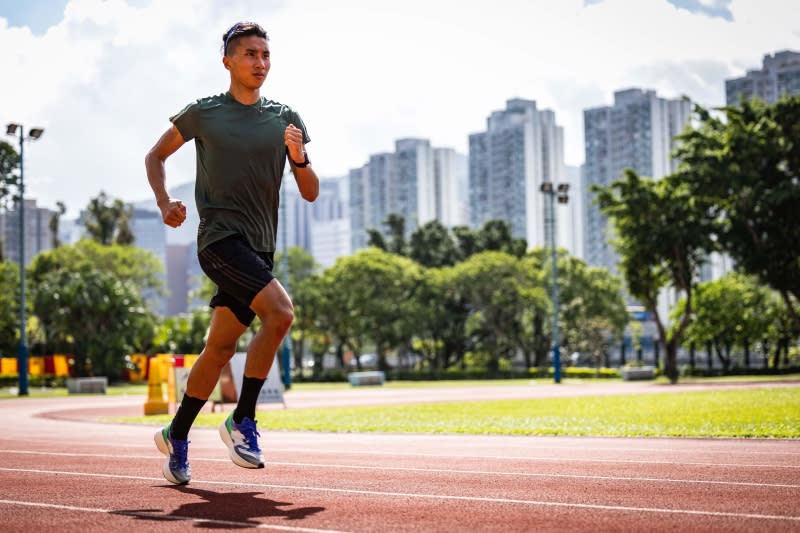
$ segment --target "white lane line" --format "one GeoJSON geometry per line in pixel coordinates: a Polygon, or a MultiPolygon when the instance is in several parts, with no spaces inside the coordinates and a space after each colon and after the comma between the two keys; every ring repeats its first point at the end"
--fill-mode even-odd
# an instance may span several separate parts
{"type": "MultiPolygon", "coordinates": [[[[670,453],[681,453],[695,455],[702,453],[731,453],[731,450],[720,446],[715,446],[712,442],[712,447],[706,446],[699,446],[691,448],[677,448],[613,447],[609,446],[587,448],[597,452],[631,452],[670,453]]],[[[502,443],[502,447],[524,450],[586,451],[587,445],[592,444],[589,440],[596,437],[587,437],[587,444],[581,445],[538,445],[534,444],[518,445],[506,443],[502,443]]],[[[92,441],[91,445],[106,447],[143,448],[152,448],[152,444],[131,442],[122,444],[118,441],[92,441]]],[[[800,452],[742,450],[737,448],[734,452],[738,455],[787,456],[800,456],[800,452]]],[[[84,440],[63,440],[59,433],[52,438],[58,438],[60,443],[84,446],[88,443],[84,440]]],[[[318,435],[313,435],[313,440],[330,444],[342,444],[342,440],[334,439],[321,440],[318,435]]],[[[730,443],[741,442],[747,445],[754,445],[746,439],[735,439],[731,438],[730,443]]],[[[18,439],[6,437],[0,437],[0,441],[23,442],[18,439]]],[[[366,438],[381,436],[385,436],[385,434],[362,434],[366,438]]],[[[275,450],[292,451],[298,448],[274,448],[275,450]]],[[[341,453],[327,451],[322,449],[314,449],[322,453],[341,453]]],[[[284,439],[280,439],[282,445],[291,444],[284,439]]],[[[473,457],[480,458],[485,456],[462,455],[462,457],[473,457]]],[[[297,440],[302,444],[306,444],[309,440],[297,440]]],[[[506,457],[510,459],[523,458],[518,456],[506,457]]],[[[670,437],[652,437],[660,439],[667,439],[670,437]]],[[[475,437],[475,435],[464,435],[464,437],[475,437]]],[[[715,442],[725,441],[721,437],[715,442]]],[[[684,438],[676,437],[672,439],[680,440],[684,438]]],[[[649,437],[638,439],[646,441],[649,437]]],[[[441,457],[452,457],[447,454],[441,457]]],[[[557,437],[540,437],[544,438],[559,438],[557,437]]],[[[523,439],[528,437],[513,437],[523,439]]],[[[207,428],[196,428],[201,429],[209,430],[207,428]]],[[[568,437],[574,439],[578,437],[568,437]]],[[[796,447],[800,449],[800,444],[796,447]]]]}
{"type": "MultiPolygon", "coordinates": [[[[785,488],[800,489],[800,484],[787,484],[765,483],[722,480],[702,480],[670,478],[619,476],[584,475],[572,474],[516,472],[476,470],[406,467],[378,466],[342,464],[312,463],[276,461],[267,461],[267,465],[307,468],[320,468],[339,469],[433,473],[506,476],[548,478],[561,478],[595,480],[652,482],[721,485],[742,486],[772,488],[785,488]]],[[[147,455],[95,454],[89,453],[55,452],[45,452],[25,450],[3,450],[3,453],[10,454],[97,458],[163,460],[163,456],[147,455]]],[[[228,463],[231,459],[227,458],[192,457],[191,461],[228,463]]]]}
{"type": "Polygon", "coordinates": [[[426,473],[443,473],[481,475],[516,476],[522,477],[557,478],[620,481],[629,481],[697,484],[725,485],[775,488],[795,488],[800,489],[800,484],[781,484],[746,482],[719,480],[701,480],[665,478],[618,476],[581,475],[549,473],[510,472],[452,469],[371,466],[357,465],[307,463],[268,461],[267,465],[296,466],[306,468],[314,468],[318,467],[336,469],[376,470],[381,471],[401,471],[426,473]]]}
{"type": "MultiPolygon", "coordinates": [[[[300,491],[377,496],[459,501],[464,501],[549,507],[649,513],[672,514],[680,514],[700,516],[800,522],[800,516],[786,515],[774,515],[681,509],[623,506],[530,500],[485,497],[419,493],[410,493],[322,487],[238,482],[199,480],[192,479],[192,485],[216,485],[278,490],[300,491]]],[[[163,478],[153,477],[137,476],[29,469],[0,468],[0,470],[25,473],[63,475],[165,482],[163,478]]]]}
{"type": "Polygon", "coordinates": [[[371,455],[389,457],[424,457],[454,459],[524,460],[546,462],[614,463],[629,464],[659,464],[679,466],[712,466],[737,467],[800,469],[800,465],[788,465],[737,463],[700,462],[645,460],[588,458],[570,457],[545,457],[523,456],[493,455],[449,454],[414,452],[384,452],[372,450],[323,450],[311,448],[276,448],[266,447],[267,451],[291,453],[305,452],[310,453],[344,455],[371,455]]]}
{"type": "Polygon", "coordinates": [[[0,505],[13,505],[61,510],[107,514],[162,520],[187,521],[198,524],[204,524],[242,528],[254,528],[309,533],[345,533],[340,531],[265,524],[258,524],[251,522],[242,522],[212,519],[206,519],[177,515],[165,515],[153,513],[84,507],[25,501],[0,499],[0,505]]]}

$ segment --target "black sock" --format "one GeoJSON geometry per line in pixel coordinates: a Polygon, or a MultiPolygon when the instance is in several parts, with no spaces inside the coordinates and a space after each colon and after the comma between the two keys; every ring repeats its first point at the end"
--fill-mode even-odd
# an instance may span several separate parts
{"type": "Polygon", "coordinates": [[[207,400],[198,399],[185,394],[177,411],[171,425],[170,432],[172,438],[178,440],[187,440],[189,430],[200,411],[205,404],[207,400]]]}
{"type": "Polygon", "coordinates": [[[244,376],[243,380],[241,392],[238,402],[233,414],[233,419],[235,423],[239,424],[245,416],[255,421],[255,413],[258,396],[266,379],[253,378],[244,376]]]}

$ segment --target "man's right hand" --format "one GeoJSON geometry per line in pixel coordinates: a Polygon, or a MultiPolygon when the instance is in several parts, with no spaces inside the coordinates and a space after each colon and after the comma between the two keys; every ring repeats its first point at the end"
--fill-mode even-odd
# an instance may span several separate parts
{"type": "Polygon", "coordinates": [[[170,227],[177,228],[186,220],[186,208],[184,204],[180,199],[169,198],[157,204],[161,211],[163,222],[170,227]]]}

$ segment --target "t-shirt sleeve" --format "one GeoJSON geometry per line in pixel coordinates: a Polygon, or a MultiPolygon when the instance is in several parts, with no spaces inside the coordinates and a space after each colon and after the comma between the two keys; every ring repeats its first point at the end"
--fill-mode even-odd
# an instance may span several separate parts
{"type": "Polygon", "coordinates": [[[199,132],[199,110],[197,102],[193,102],[176,114],[170,117],[169,119],[182,135],[183,139],[187,142],[196,137],[199,132]]]}
{"type": "Polygon", "coordinates": [[[303,132],[303,140],[304,144],[308,144],[311,140],[308,134],[307,129],[299,114],[295,111],[293,109],[290,113],[290,122],[293,124],[303,132]]]}

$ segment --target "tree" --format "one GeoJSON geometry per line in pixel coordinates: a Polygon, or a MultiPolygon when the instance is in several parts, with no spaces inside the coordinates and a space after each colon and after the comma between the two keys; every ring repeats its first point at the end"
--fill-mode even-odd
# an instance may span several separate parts
{"type": "Polygon", "coordinates": [[[454,226],[452,230],[458,255],[459,261],[462,261],[475,254],[481,251],[480,237],[478,232],[466,226],[454,226]]]}
{"type": "Polygon", "coordinates": [[[128,245],[133,243],[134,237],[130,228],[130,222],[133,212],[133,206],[125,203],[120,199],[111,200],[103,190],[97,197],[91,199],[87,207],[87,216],[85,227],[90,238],[103,245],[119,244],[128,245]]]}
{"type": "Polygon", "coordinates": [[[15,353],[18,342],[19,320],[19,274],[18,266],[8,262],[0,262],[0,355],[15,353]]]}
{"type": "Polygon", "coordinates": [[[4,141],[0,141],[0,209],[6,208],[13,192],[18,186],[19,177],[18,172],[20,164],[20,158],[13,146],[4,141]]]}
{"type": "MultiPolygon", "coordinates": [[[[412,338],[418,328],[418,319],[416,291],[420,284],[422,275],[421,268],[411,260],[374,248],[367,248],[349,257],[341,258],[325,273],[327,280],[323,284],[329,302],[336,302],[336,309],[329,309],[346,317],[338,325],[338,334],[349,341],[371,339],[375,344],[380,366],[386,368],[385,354],[391,349],[401,346],[410,346],[412,338]]],[[[360,345],[350,344],[357,357],[360,345]]]]}
{"type": "Polygon", "coordinates": [[[532,350],[529,339],[525,333],[525,324],[531,322],[529,312],[546,313],[549,301],[543,286],[532,279],[520,261],[510,254],[494,251],[477,254],[454,267],[457,281],[463,291],[472,312],[466,329],[474,335],[486,357],[488,371],[495,374],[500,368],[500,360],[512,358],[517,349],[527,352],[532,350]]]}
{"type": "Polygon", "coordinates": [[[66,268],[48,272],[38,282],[37,290],[33,291],[33,308],[45,331],[46,343],[52,350],[75,354],[80,359],[76,369],[79,375],[106,375],[113,379],[122,375],[125,364],[125,356],[131,353],[143,351],[152,343],[155,322],[154,317],[147,309],[137,287],[129,280],[123,280],[88,263],[84,263],[76,268],[66,268]]]}
{"type": "MultiPolygon", "coordinates": [[[[15,199],[11,194],[18,186],[19,177],[18,172],[20,163],[20,159],[19,155],[13,147],[8,143],[4,141],[0,141],[0,211],[7,209],[10,201],[15,199]]],[[[0,263],[4,258],[2,234],[0,237],[0,263]]]]}
{"type": "MultiPolygon", "coordinates": [[[[319,267],[310,254],[300,247],[290,247],[288,251],[288,290],[293,300],[296,304],[296,296],[300,291],[304,280],[312,276],[319,267]]],[[[296,318],[291,331],[292,351],[295,361],[295,369],[301,369],[306,333],[306,329],[298,326],[304,323],[296,318]]],[[[275,266],[273,272],[277,278],[283,282],[287,279],[284,270],[286,268],[280,252],[275,252],[275,266]]]]}
{"type": "MultiPolygon", "coordinates": [[[[327,320],[329,313],[334,316],[336,311],[331,309],[322,286],[323,280],[321,275],[314,274],[304,278],[293,286],[292,297],[295,314],[295,319],[293,325],[293,332],[300,331],[302,338],[310,340],[310,350],[314,358],[313,375],[318,376],[322,370],[323,358],[333,343],[333,337],[330,331],[331,324],[327,320]]],[[[302,368],[296,364],[296,368],[302,368]]]]}
{"type": "MultiPolygon", "coordinates": [[[[760,285],[751,277],[733,272],[714,281],[699,284],[696,288],[691,321],[685,332],[685,342],[692,343],[701,346],[708,344],[714,349],[726,373],[732,364],[731,351],[734,346],[749,349],[751,343],[768,338],[771,326],[775,320],[777,312],[768,289],[760,285]]],[[[680,316],[687,302],[683,298],[673,310],[672,316],[680,316]]]]}
{"type": "Polygon", "coordinates": [[[463,287],[458,279],[455,267],[425,269],[423,281],[416,293],[419,304],[419,330],[417,331],[423,354],[430,366],[436,370],[445,370],[459,362],[463,363],[466,352],[470,347],[466,334],[466,325],[472,311],[463,287]]]}
{"type": "Polygon", "coordinates": [[[792,319],[800,328],[800,231],[800,153],[800,96],[795,96],[771,105],[755,100],[745,100],[739,105],[722,108],[721,118],[698,106],[694,109],[699,125],[680,137],[681,145],[675,154],[683,161],[675,177],[716,216],[714,231],[722,248],[734,259],[739,269],[758,278],[780,293],[792,319]]]}
{"type": "Polygon", "coordinates": [[[404,256],[408,256],[408,244],[405,237],[405,218],[401,215],[394,213],[389,213],[383,223],[385,229],[385,233],[381,232],[376,229],[368,229],[368,246],[379,248],[393,254],[404,256]]]}
{"type": "Polygon", "coordinates": [[[523,256],[527,249],[527,243],[525,239],[519,238],[514,238],[511,231],[511,225],[507,221],[495,219],[486,222],[479,231],[479,246],[481,251],[501,251],[519,258],[523,256]]]}
{"type": "Polygon", "coordinates": [[[52,235],[52,248],[58,248],[61,244],[59,234],[60,218],[66,213],[66,207],[64,203],[58,200],[57,205],[57,210],[52,214],[48,224],[48,227],[52,235]]]}
{"type": "MultiPolygon", "coordinates": [[[[605,269],[589,267],[584,261],[568,254],[565,250],[559,249],[557,254],[559,295],[560,329],[562,333],[561,344],[567,350],[591,355],[595,361],[596,366],[600,366],[609,346],[609,339],[617,338],[621,335],[628,320],[628,315],[621,291],[621,282],[605,269]]],[[[533,268],[543,273],[549,290],[552,276],[551,255],[549,248],[536,248],[527,253],[526,260],[532,262],[533,268]]],[[[541,365],[552,341],[549,327],[541,332],[537,326],[536,337],[544,336],[546,340],[537,346],[537,365],[541,365]]],[[[550,317],[544,322],[551,322],[550,317]]]]}
{"type": "Polygon", "coordinates": [[[186,354],[200,353],[204,347],[211,317],[211,310],[207,306],[190,312],[172,317],[167,317],[157,326],[153,341],[153,351],[163,353],[186,354]]]}
{"type": "Polygon", "coordinates": [[[435,267],[449,266],[455,264],[459,259],[454,241],[448,229],[437,220],[433,220],[420,227],[412,233],[409,245],[409,257],[421,265],[428,268],[435,267]]]}
{"type": "Polygon", "coordinates": [[[136,247],[115,245],[105,246],[91,240],[85,239],[73,245],[64,246],[38,254],[28,268],[29,278],[32,290],[36,290],[37,285],[47,273],[64,269],[76,269],[85,264],[93,265],[99,269],[109,272],[122,281],[130,281],[139,291],[163,291],[163,282],[158,275],[164,270],[162,264],[152,253],[136,247]]]}
{"type": "MultiPolygon", "coordinates": [[[[292,247],[288,249],[288,270],[289,290],[293,292],[295,287],[299,285],[303,280],[312,276],[319,268],[319,266],[310,254],[302,248],[298,247],[292,247]]],[[[275,277],[282,281],[286,279],[285,266],[281,252],[277,251],[274,255],[274,260],[275,264],[273,270],[275,277]]]]}
{"type": "Polygon", "coordinates": [[[693,288],[699,269],[707,254],[715,249],[712,233],[713,221],[704,203],[696,198],[690,188],[680,181],[669,176],[657,181],[642,177],[628,168],[623,178],[617,180],[607,187],[593,186],[601,211],[611,221],[615,234],[614,244],[621,257],[621,269],[624,274],[630,294],[641,302],[654,315],[660,339],[665,348],[665,374],[673,384],[678,381],[677,352],[681,338],[689,324],[693,306],[693,288]],[[659,292],[669,285],[687,298],[683,313],[675,327],[669,329],[657,306],[659,292]]]}
{"type": "Polygon", "coordinates": [[[162,266],[152,253],[132,246],[105,246],[91,240],[83,240],[73,245],[66,245],[37,255],[28,268],[31,298],[34,313],[41,329],[39,336],[44,339],[43,348],[48,351],[66,351],[87,359],[93,369],[80,367],[79,372],[104,372],[114,377],[124,367],[124,356],[130,353],[145,351],[152,341],[155,322],[143,299],[142,292],[161,290],[162,283],[158,276],[162,266]]]}

